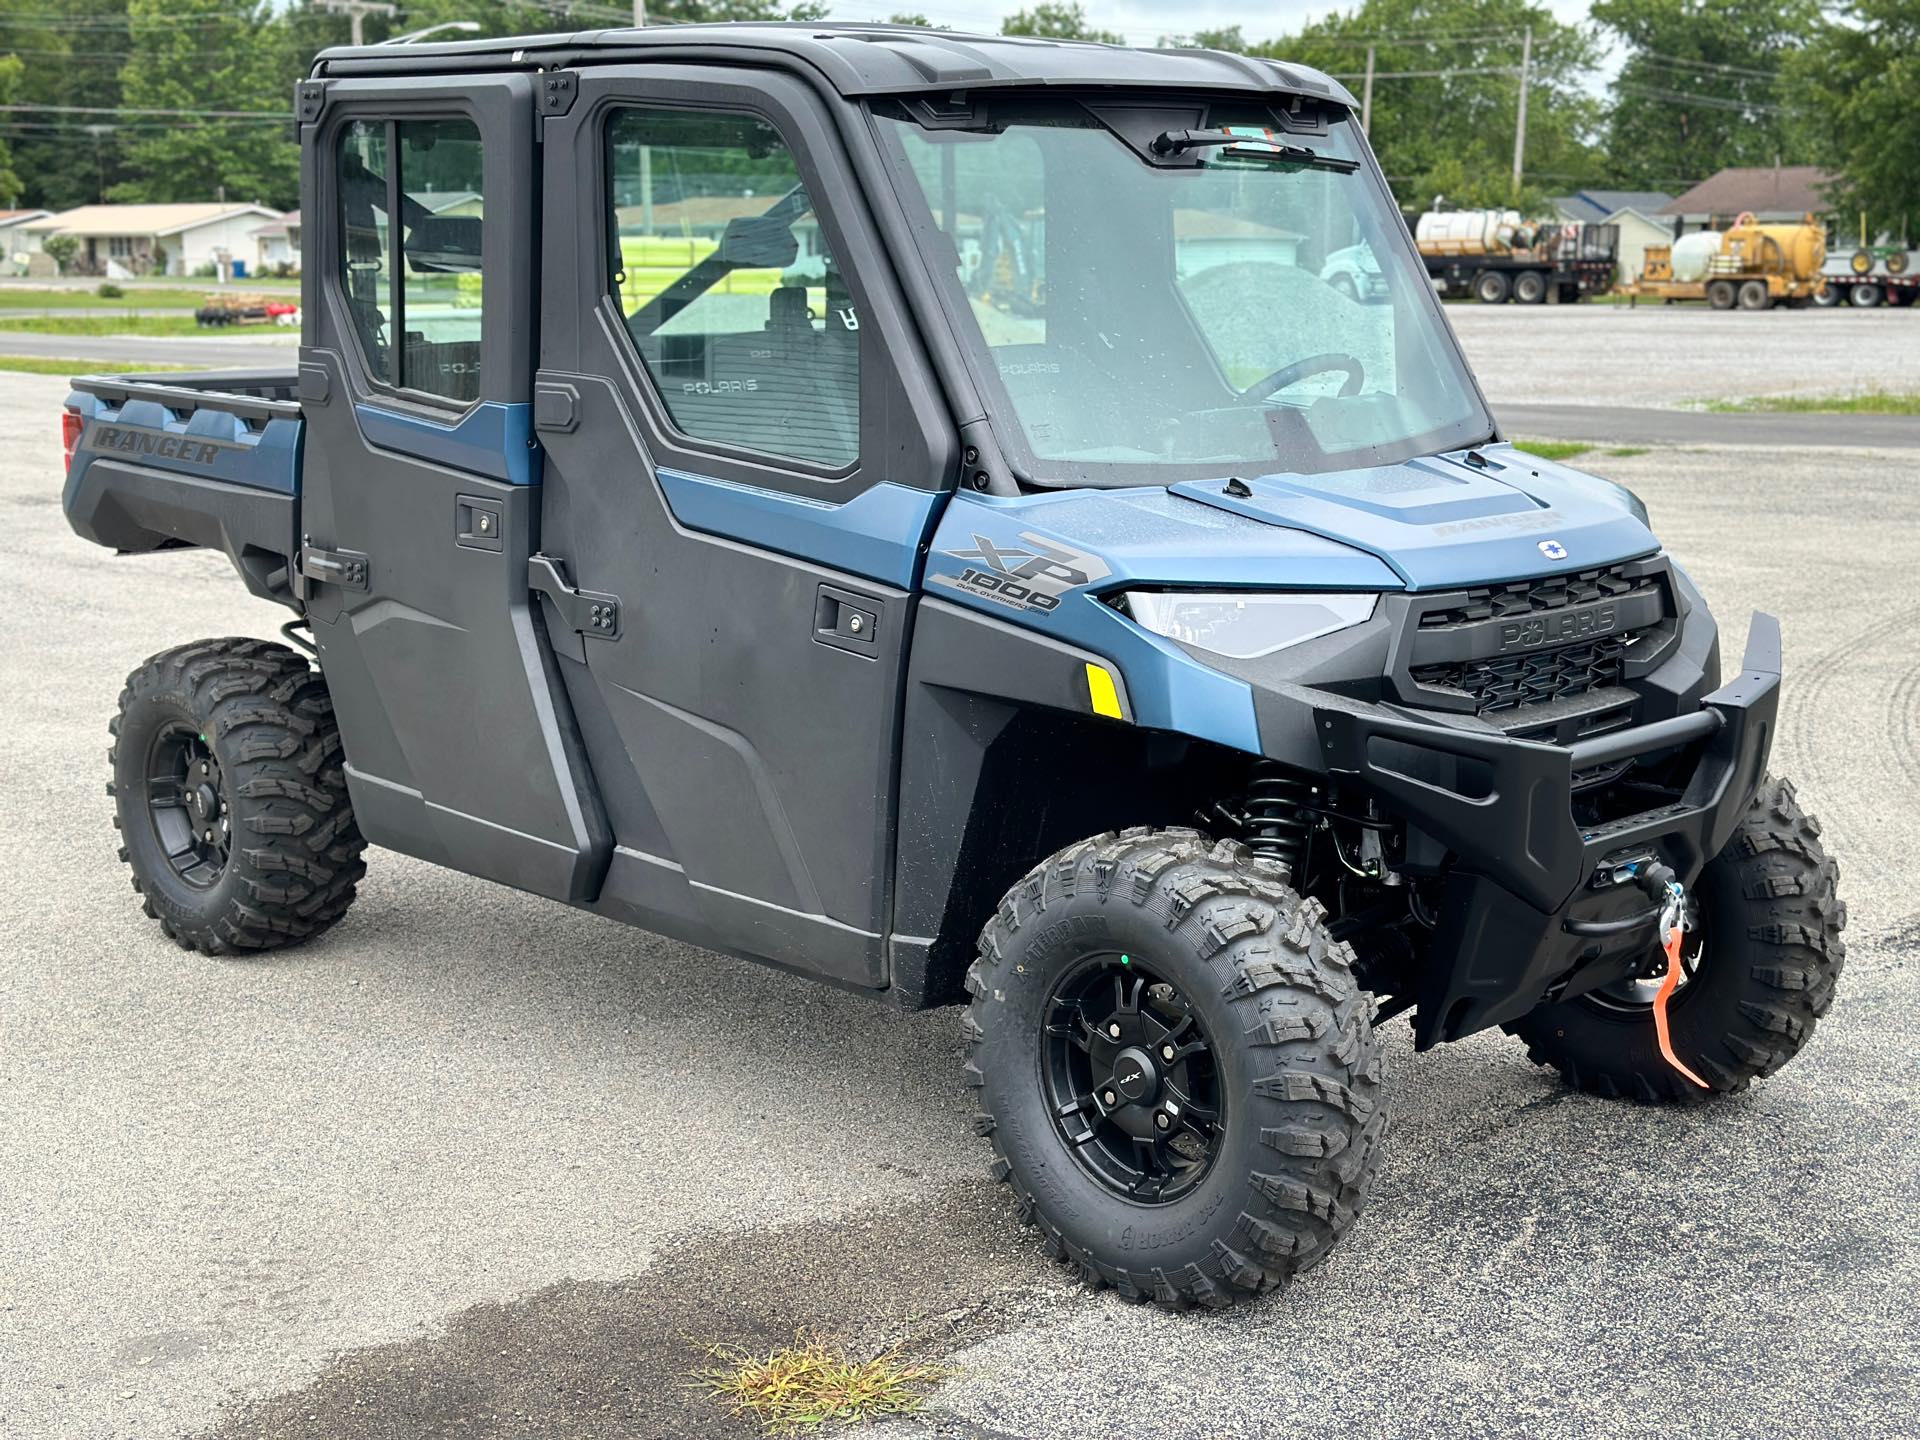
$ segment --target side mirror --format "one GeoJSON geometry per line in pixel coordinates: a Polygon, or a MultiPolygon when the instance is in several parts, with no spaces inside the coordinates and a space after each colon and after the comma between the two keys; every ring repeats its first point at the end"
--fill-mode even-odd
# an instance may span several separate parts
{"type": "Polygon", "coordinates": [[[730,220],[725,227],[717,251],[720,260],[732,268],[769,268],[784,269],[792,264],[798,256],[798,242],[785,219],[766,216],[742,216],[730,220]]]}
{"type": "Polygon", "coordinates": [[[477,272],[481,269],[483,222],[479,217],[459,216],[425,216],[408,226],[404,249],[407,262],[415,271],[437,273],[477,272]]]}

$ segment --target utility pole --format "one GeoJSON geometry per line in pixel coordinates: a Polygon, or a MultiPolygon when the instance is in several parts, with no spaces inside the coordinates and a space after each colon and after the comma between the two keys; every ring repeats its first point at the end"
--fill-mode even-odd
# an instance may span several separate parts
{"type": "Polygon", "coordinates": [[[1362,132],[1370,135],[1370,124],[1376,53],[1376,46],[1370,42],[1367,49],[1362,101],[1362,132]]]}
{"type": "Polygon", "coordinates": [[[389,0],[317,0],[319,7],[332,13],[347,13],[350,20],[351,43],[356,47],[364,44],[364,19],[367,14],[379,14],[391,19],[397,14],[397,5],[389,0]]]}
{"type": "Polygon", "coordinates": [[[1519,76],[1519,88],[1516,133],[1512,174],[1513,189],[1516,199],[1521,188],[1523,172],[1531,62],[1531,25],[1523,31],[1523,53],[1519,76]]]}
{"type": "Polygon", "coordinates": [[[633,28],[644,28],[646,24],[645,7],[645,0],[633,0],[633,28]]]}

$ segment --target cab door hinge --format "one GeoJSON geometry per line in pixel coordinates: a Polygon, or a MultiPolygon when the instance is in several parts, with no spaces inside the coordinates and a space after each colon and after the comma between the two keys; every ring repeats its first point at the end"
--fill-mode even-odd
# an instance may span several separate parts
{"type": "Polygon", "coordinates": [[[303,537],[303,542],[296,558],[295,573],[300,583],[295,588],[297,598],[306,599],[306,589],[313,584],[328,584],[363,592],[369,591],[370,559],[366,554],[347,550],[330,550],[313,545],[308,537],[303,537]]]}
{"type": "Polygon", "coordinates": [[[565,578],[564,561],[537,552],[528,559],[528,583],[531,590],[547,597],[564,623],[581,636],[613,641],[620,636],[620,601],[613,595],[577,589],[565,578]]]}

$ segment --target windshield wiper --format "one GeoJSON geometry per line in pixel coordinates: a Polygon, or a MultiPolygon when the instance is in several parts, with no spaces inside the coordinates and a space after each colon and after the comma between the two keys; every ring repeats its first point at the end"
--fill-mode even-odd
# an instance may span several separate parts
{"type": "Polygon", "coordinates": [[[1360,167],[1357,160],[1324,155],[1305,146],[1284,143],[1271,138],[1271,132],[1248,128],[1190,129],[1163,132],[1150,143],[1149,149],[1155,156],[1172,156],[1196,149],[1219,147],[1242,147],[1247,158],[1271,159],[1279,163],[1351,174],[1360,167]]]}

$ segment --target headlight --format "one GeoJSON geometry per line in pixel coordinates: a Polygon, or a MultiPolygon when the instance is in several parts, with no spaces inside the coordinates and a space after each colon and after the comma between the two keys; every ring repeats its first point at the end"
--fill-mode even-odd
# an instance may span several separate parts
{"type": "Polygon", "coordinates": [[[1362,623],[1373,615],[1378,596],[1370,593],[1203,593],[1128,592],[1125,598],[1130,615],[1147,630],[1228,658],[1253,659],[1362,623]]]}

